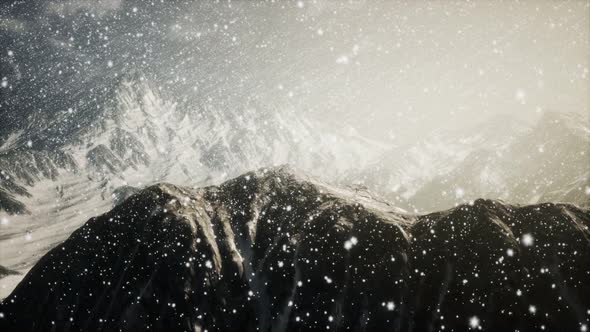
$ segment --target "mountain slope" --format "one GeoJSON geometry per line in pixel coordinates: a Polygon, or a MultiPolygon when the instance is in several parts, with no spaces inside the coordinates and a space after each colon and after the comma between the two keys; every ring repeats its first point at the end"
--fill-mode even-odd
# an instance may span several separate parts
{"type": "Polygon", "coordinates": [[[545,204],[530,206],[507,205],[497,201],[481,200],[449,210],[421,216],[403,214],[386,203],[317,182],[283,168],[248,173],[218,186],[193,189],[166,184],[155,185],[133,195],[108,213],[91,219],[65,242],[44,256],[0,307],[4,317],[0,322],[1,328],[23,331],[42,329],[100,331],[162,329],[171,331],[234,330],[269,330],[310,331],[319,329],[385,331],[466,330],[470,328],[492,331],[548,329],[575,331],[588,324],[590,256],[590,217],[589,211],[565,204],[545,204]]]}

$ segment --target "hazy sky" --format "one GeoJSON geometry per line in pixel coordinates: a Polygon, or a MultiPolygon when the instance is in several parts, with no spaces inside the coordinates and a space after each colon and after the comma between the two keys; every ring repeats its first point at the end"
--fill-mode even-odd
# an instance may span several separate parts
{"type": "Polygon", "coordinates": [[[14,54],[8,57],[3,53],[3,79],[6,85],[45,78],[50,86],[79,85],[77,81],[95,75],[112,75],[131,70],[149,71],[164,90],[169,90],[180,99],[191,99],[215,109],[242,107],[254,99],[260,108],[295,111],[336,129],[343,124],[356,128],[361,134],[386,141],[406,142],[441,126],[466,126],[497,113],[510,113],[527,120],[546,110],[576,112],[588,117],[590,101],[589,61],[590,57],[590,1],[530,1],[508,2],[486,1],[457,2],[395,1],[279,1],[272,3],[239,1],[229,2],[180,1],[158,2],[113,0],[93,1],[16,1],[11,5],[3,5],[1,13],[3,40],[14,54]]]}
{"type": "Polygon", "coordinates": [[[383,134],[417,130],[449,122],[460,124],[476,121],[495,113],[512,113],[526,119],[543,110],[579,112],[587,116],[590,109],[590,86],[588,72],[590,57],[590,7],[587,1],[572,2],[538,1],[506,2],[487,1],[461,2],[374,2],[366,1],[347,6],[339,2],[307,4],[284,17],[285,23],[293,28],[292,37],[295,42],[290,48],[293,58],[292,80],[286,80],[285,85],[293,84],[295,88],[310,86],[303,94],[309,101],[302,104],[319,116],[329,112],[336,120],[349,119],[365,132],[383,134]],[[317,40],[313,49],[305,49],[297,44],[307,44],[306,38],[317,40]],[[302,77],[309,68],[316,69],[318,73],[302,77]]]}

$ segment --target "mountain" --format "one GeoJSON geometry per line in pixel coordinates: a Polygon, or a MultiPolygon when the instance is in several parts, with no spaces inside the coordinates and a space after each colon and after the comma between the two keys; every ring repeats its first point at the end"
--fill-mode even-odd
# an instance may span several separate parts
{"type": "Polygon", "coordinates": [[[138,72],[131,72],[115,79],[98,94],[89,89],[87,98],[92,104],[52,113],[49,121],[44,112],[29,113],[26,124],[6,131],[8,138],[0,147],[0,213],[2,232],[0,251],[1,263],[24,274],[46,252],[64,240],[88,218],[107,211],[131,190],[162,181],[170,181],[191,186],[210,185],[259,167],[289,163],[325,179],[338,177],[348,167],[363,167],[365,162],[384,148],[379,144],[351,134],[346,137],[332,133],[326,128],[320,128],[295,112],[268,108],[259,101],[253,100],[239,108],[216,109],[196,97],[174,98],[159,90],[155,84],[138,72]],[[64,123],[64,129],[57,135],[52,128],[57,128],[64,123]],[[43,143],[46,138],[56,136],[60,140],[43,143]]]}
{"type": "MultiPolygon", "coordinates": [[[[471,127],[464,128],[460,130],[438,130],[431,133],[416,142],[392,147],[384,151],[381,156],[362,169],[354,169],[347,173],[340,184],[355,183],[382,195],[399,206],[411,211],[425,211],[446,208],[453,205],[438,204],[436,200],[428,201],[429,205],[417,200],[414,196],[425,186],[450,172],[454,172],[470,155],[480,150],[483,145],[492,150],[502,150],[515,141],[521,134],[527,130],[527,124],[509,115],[499,114],[471,127]]],[[[436,195],[441,192],[437,190],[436,195]]]]}
{"type": "Polygon", "coordinates": [[[590,199],[588,198],[590,195],[590,172],[587,172],[581,176],[577,179],[567,184],[561,188],[550,192],[545,193],[539,200],[545,202],[555,201],[570,202],[578,202],[579,206],[590,207],[590,199]]]}
{"type": "Polygon", "coordinates": [[[434,211],[467,203],[480,197],[505,200],[513,203],[566,202],[586,206],[590,203],[589,187],[587,183],[590,160],[587,152],[590,147],[590,124],[578,114],[545,112],[532,127],[506,115],[496,116],[476,126],[458,131],[439,130],[412,144],[390,148],[379,158],[365,168],[349,171],[340,183],[353,183],[379,194],[404,209],[416,212],[434,211]]]}
{"type": "Polygon", "coordinates": [[[543,115],[533,127],[525,131],[503,148],[486,147],[477,149],[464,158],[459,165],[445,174],[440,175],[427,182],[412,196],[411,201],[427,210],[438,209],[445,206],[452,206],[481,197],[498,198],[521,203],[532,203],[548,201],[563,201],[586,206],[590,200],[585,183],[590,163],[590,157],[587,152],[590,147],[590,125],[578,115],[563,113],[554,113],[550,112],[543,115]]]}
{"type": "Polygon", "coordinates": [[[217,186],[196,188],[157,183],[132,195],[109,212],[89,220],[66,240],[43,257],[0,305],[2,330],[134,331],[138,330],[205,331],[295,330],[414,331],[482,329],[487,331],[582,330],[588,327],[590,256],[590,211],[572,205],[547,203],[527,206],[511,205],[491,200],[479,200],[434,214],[414,215],[403,213],[389,204],[346,190],[332,187],[285,168],[271,168],[248,173],[217,186]]]}
{"type": "Polygon", "coordinates": [[[167,180],[197,185],[208,184],[235,176],[252,168],[289,163],[315,174],[336,177],[350,167],[361,167],[384,148],[382,144],[362,138],[350,128],[352,134],[345,137],[309,121],[295,112],[277,110],[254,99],[239,108],[218,110],[198,99],[186,97],[179,101],[162,93],[146,78],[135,71],[115,80],[108,88],[110,95],[94,94],[89,90],[94,105],[52,113],[52,120],[48,121],[44,112],[33,113],[25,120],[27,129],[6,129],[4,142],[0,146],[0,168],[3,176],[0,185],[2,204],[0,209],[12,214],[28,213],[27,205],[20,202],[19,196],[30,197],[36,183],[51,178],[58,186],[60,175],[73,173],[92,180],[108,182],[108,193],[124,182],[143,182],[167,180]],[[59,127],[60,133],[55,133],[53,127],[59,127]]]}

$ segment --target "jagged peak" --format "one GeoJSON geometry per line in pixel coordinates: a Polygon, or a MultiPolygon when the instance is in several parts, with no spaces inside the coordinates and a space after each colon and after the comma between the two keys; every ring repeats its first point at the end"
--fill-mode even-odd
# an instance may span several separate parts
{"type": "Polygon", "coordinates": [[[192,197],[227,191],[244,196],[252,197],[258,195],[273,197],[279,192],[283,195],[306,195],[322,197],[332,200],[342,206],[357,206],[376,214],[387,220],[391,220],[409,230],[424,220],[470,220],[479,222],[499,224],[506,231],[510,228],[501,221],[510,220],[518,211],[541,210],[556,213],[588,213],[583,209],[572,204],[560,203],[544,203],[529,205],[510,204],[498,199],[489,199],[481,198],[452,208],[423,215],[417,214],[412,214],[377,196],[373,196],[370,192],[361,192],[347,188],[342,188],[319,181],[290,165],[278,165],[258,169],[238,176],[219,185],[201,188],[190,188],[164,182],[154,184],[132,196],[135,199],[158,197],[161,204],[167,204],[171,201],[178,202],[186,201],[192,197]],[[247,183],[255,183],[246,187],[247,183]]]}

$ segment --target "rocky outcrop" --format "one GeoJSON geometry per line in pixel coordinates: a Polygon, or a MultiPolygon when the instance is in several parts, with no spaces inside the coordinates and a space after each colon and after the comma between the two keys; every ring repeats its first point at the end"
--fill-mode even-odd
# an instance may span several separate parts
{"type": "Polygon", "coordinates": [[[28,214],[29,212],[26,207],[24,203],[15,198],[13,194],[0,187],[0,210],[6,211],[9,214],[28,214]]]}
{"type": "Polygon", "coordinates": [[[92,168],[97,172],[102,173],[112,173],[114,174],[123,171],[125,167],[124,163],[109,149],[103,144],[100,144],[93,148],[87,153],[86,158],[88,165],[92,168]]]}
{"type": "Polygon", "coordinates": [[[139,139],[132,134],[119,128],[115,128],[111,134],[110,143],[110,149],[122,159],[125,160],[134,167],[137,165],[149,165],[150,160],[144,146],[139,139]]]}
{"type": "Polygon", "coordinates": [[[140,191],[140,189],[132,186],[126,185],[119,187],[114,190],[111,196],[113,202],[113,206],[120,204],[128,198],[140,191]]]}
{"type": "Polygon", "coordinates": [[[489,331],[580,330],[587,323],[590,306],[590,212],[565,203],[517,206],[482,199],[453,209],[422,216],[406,215],[385,203],[321,184],[281,168],[248,173],[218,186],[193,189],[161,183],[136,193],[107,213],[92,219],[39,261],[9,297],[0,306],[2,331],[62,330],[77,331],[127,331],[152,330],[181,331],[314,331],[318,330],[391,331],[463,331],[474,328],[489,331]]]}
{"type": "Polygon", "coordinates": [[[61,174],[71,172],[77,172],[78,166],[74,159],[69,153],[57,150],[48,152],[44,151],[18,149],[4,153],[0,153],[0,212],[5,211],[9,214],[26,214],[30,212],[27,207],[21,200],[25,197],[32,197],[27,188],[42,180],[47,179],[56,180],[61,174]]]}
{"type": "Polygon", "coordinates": [[[3,278],[7,276],[14,275],[18,275],[19,273],[19,272],[12,270],[9,269],[1,265],[0,266],[0,279],[3,278]]]}

